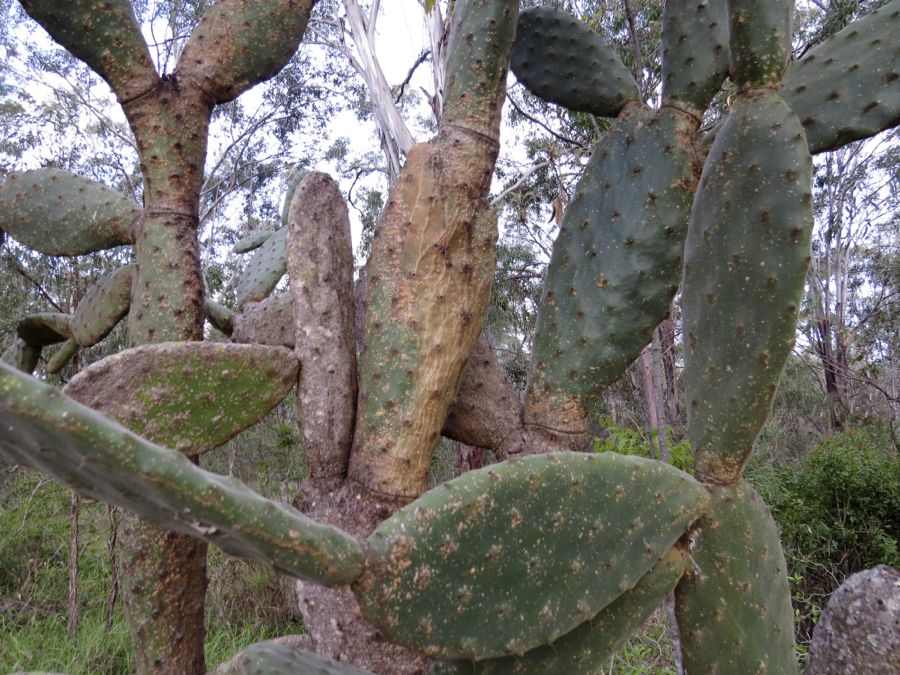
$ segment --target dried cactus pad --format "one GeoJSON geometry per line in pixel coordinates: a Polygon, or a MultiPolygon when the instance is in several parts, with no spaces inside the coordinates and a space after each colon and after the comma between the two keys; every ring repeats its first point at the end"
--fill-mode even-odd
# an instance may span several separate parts
{"type": "Polygon", "coordinates": [[[138,211],[136,205],[125,197],[100,184],[62,170],[42,169],[20,173],[10,173],[0,187],[0,228],[24,245],[46,255],[78,255],[132,243],[131,224],[138,211]]]}
{"type": "Polygon", "coordinates": [[[457,661],[438,663],[432,668],[431,675],[500,675],[511,673],[518,675],[544,675],[548,673],[564,673],[568,675],[592,675],[598,672],[623,643],[639,628],[675,587],[685,570],[685,558],[679,550],[673,548],[644,575],[635,587],[624,593],[595,617],[579,626],[552,644],[536,648],[521,657],[511,656],[477,662],[457,661]]]}
{"type": "Polygon", "coordinates": [[[272,641],[266,641],[249,646],[227,662],[217,668],[211,675],[375,675],[369,671],[363,670],[349,664],[336,661],[272,641]]]}
{"type": "Polygon", "coordinates": [[[65,392],[74,399],[119,421],[138,434],[162,442],[191,456],[200,454],[222,444],[244,429],[256,423],[287,395],[296,382],[300,365],[292,352],[285,348],[205,342],[174,342],[140,346],[103,359],[79,373],[66,387],[65,392]]]}
{"type": "Polygon", "coordinates": [[[639,100],[640,96],[634,78],[613,50],[590,28],[568,13],[549,7],[536,7],[522,11],[519,16],[510,65],[517,78],[536,96],[576,111],[587,112],[606,117],[615,117],[627,102],[639,100]]]}
{"type": "Polygon", "coordinates": [[[438,658],[482,659],[515,654],[552,642],[589,619],[635,585],[707,507],[706,491],[688,475],[660,462],[606,453],[602,455],[570,454],[544,455],[512,460],[469,474],[431,490],[380,525],[370,537],[367,570],[354,588],[364,615],[390,639],[438,658]]]}
{"type": "Polygon", "coordinates": [[[0,362],[0,455],[12,462],[34,468],[75,488],[83,495],[125,508],[166,528],[189,534],[217,545],[231,555],[271,564],[279,572],[326,585],[338,585],[353,582],[361,573],[364,556],[359,541],[336,528],[316,523],[289,506],[262,497],[236,480],[204,471],[183,455],[153,444],[55,389],[0,362]]]}

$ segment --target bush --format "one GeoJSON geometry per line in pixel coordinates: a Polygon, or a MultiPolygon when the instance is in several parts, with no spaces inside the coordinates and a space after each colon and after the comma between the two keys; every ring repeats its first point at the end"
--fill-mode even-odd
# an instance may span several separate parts
{"type": "Polygon", "coordinates": [[[875,429],[859,429],[838,434],[823,441],[796,466],[759,469],[748,473],[748,477],[770,507],[780,529],[792,587],[798,643],[808,644],[815,623],[830,594],[850,574],[881,564],[900,567],[898,540],[900,536],[900,461],[885,437],[875,429]]]}
{"type": "MultiPolygon", "coordinates": [[[[593,447],[595,453],[608,452],[615,452],[619,454],[647,457],[650,455],[645,433],[638,429],[620,427],[609,417],[602,415],[599,419],[600,433],[594,440],[593,447]]],[[[686,439],[676,442],[673,437],[672,430],[667,430],[669,462],[677,468],[688,473],[692,472],[692,458],[690,446],[690,442],[686,439]]],[[[658,458],[660,452],[657,432],[654,430],[653,437],[654,459],[658,458]]]]}

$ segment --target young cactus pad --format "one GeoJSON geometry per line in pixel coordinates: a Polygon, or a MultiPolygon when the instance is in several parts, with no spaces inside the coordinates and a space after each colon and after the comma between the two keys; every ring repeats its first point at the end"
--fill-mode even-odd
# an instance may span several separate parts
{"type": "Polygon", "coordinates": [[[257,229],[242,238],[233,246],[232,253],[237,254],[245,254],[258,248],[273,234],[273,230],[267,229],[257,229]]]}
{"type": "Polygon", "coordinates": [[[77,489],[83,495],[125,508],[162,526],[209,541],[232,555],[272,564],[277,571],[325,585],[338,585],[353,582],[362,572],[364,553],[359,541],[336,528],[318,524],[288,506],[261,497],[240,482],[202,470],[178,452],[155,445],[53,388],[0,362],[0,454],[14,463],[33,467],[77,489]]]}
{"type": "Polygon", "coordinates": [[[286,246],[287,228],[281,228],[273,233],[254,251],[239,279],[236,291],[238,304],[242,309],[248,302],[257,302],[265,299],[272,292],[287,270],[287,259],[286,246]]]}
{"type": "Polygon", "coordinates": [[[551,673],[570,675],[593,675],[601,668],[663,602],[685,572],[685,558],[677,548],[673,548],[644,575],[635,587],[623,593],[595,617],[587,621],[551,644],[536,648],[519,657],[513,656],[474,662],[468,661],[438,662],[432,669],[432,675],[545,675],[551,673]]]}
{"type": "Polygon", "coordinates": [[[196,456],[224,443],[241,431],[256,423],[286,396],[296,383],[299,370],[297,358],[286,348],[255,345],[239,345],[208,342],[177,342],[139,346],[105,358],[79,373],[65,388],[66,395],[120,422],[136,433],[159,441],[190,456],[196,456]]]}
{"type": "Polygon", "coordinates": [[[480,659],[523,653],[538,646],[549,644],[591,618],[638,582],[707,507],[707,492],[689,476],[666,464],[608,453],[602,455],[570,454],[531,456],[475,471],[433,489],[383,523],[370,535],[367,570],[354,587],[364,616],[390,639],[434,657],[480,659]]]}

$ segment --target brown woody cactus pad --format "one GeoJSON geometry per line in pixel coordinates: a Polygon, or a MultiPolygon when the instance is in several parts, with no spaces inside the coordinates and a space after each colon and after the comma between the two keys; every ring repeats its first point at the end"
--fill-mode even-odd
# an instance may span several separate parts
{"type": "Polygon", "coordinates": [[[304,364],[298,384],[298,422],[311,476],[341,476],[346,469],[352,438],[357,389],[353,280],[353,259],[350,220],[338,184],[325,173],[308,173],[294,189],[290,203],[287,231],[287,253],[296,339],[295,352],[304,364]]]}

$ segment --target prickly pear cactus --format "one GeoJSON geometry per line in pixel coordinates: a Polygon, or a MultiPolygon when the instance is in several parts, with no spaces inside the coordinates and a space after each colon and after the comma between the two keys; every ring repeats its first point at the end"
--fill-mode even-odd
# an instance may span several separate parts
{"type": "Polygon", "coordinates": [[[105,338],[129,311],[131,300],[131,293],[134,274],[134,265],[126,265],[110,273],[91,286],[74,312],[72,319],[72,330],[73,336],[81,347],[91,347],[105,338]]]}
{"type": "Polygon", "coordinates": [[[133,348],[105,358],[83,370],[66,385],[65,392],[80,402],[117,420],[136,433],[149,438],[165,438],[168,445],[190,456],[195,457],[224,443],[262,418],[283,399],[296,384],[299,368],[297,358],[284,348],[255,345],[236,345],[216,343],[187,342],[149,345],[133,348]]]}
{"type": "Polygon", "coordinates": [[[131,225],[139,210],[135,204],[123,196],[98,183],[58,169],[43,169],[9,174],[0,186],[0,228],[24,245],[47,255],[77,255],[132,243],[131,225]]]}
{"type": "Polygon", "coordinates": [[[547,7],[535,7],[521,13],[517,26],[517,37],[511,54],[510,67],[522,83],[535,95],[574,110],[607,117],[615,117],[628,101],[638,101],[640,96],[634,78],[615,53],[599,36],[569,14],[547,7]]]}
{"type": "MultiPolygon", "coordinates": [[[[656,113],[633,102],[605,108],[618,118],[599,143],[563,221],[548,270],[539,314],[524,422],[574,447],[585,446],[584,425],[604,386],[617,377],[645,344],[679,284],[684,255],[685,380],[690,408],[689,426],[698,477],[718,496],[720,490],[740,491],[741,472],[765,419],[793,338],[808,255],[811,228],[810,149],[819,152],[892,126],[900,119],[897,79],[900,50],[888,35],[900,28],[900,2],[892,2],[828,40],[789,68],[792,2],[668,0],[663,19],[662,108],[656,113]],[[716,131],[712,148],[696,135],[701,117],[728,74],[737,88],[733,112],[716,131]],[[681,122],[678,133],[661,130],[666,114],[681,122]],[[671,200],[657,212],[655,204],[668,193],[671,200]],[[679,151],[694,162],[676,160],[679,151]]],[[[778,539],[768,529],[764,505],[731,510],[725,497],[714,498],[711,512],[693,534],[697,567],[680,586],[680,621],[690,626],[686,649],[696,672],[794,672],[790,606],[778,539]],[[729,645],[721,667],[696,655],[719,653],[722,644],[729,645]],[[740,544],[742,531],[759,533],[740,544]],[[756,573],[752,584],[734,578],[756,573]],[[731,569],[721,561],[741,558],[731,569]],[[727,627],[734,616],[742,629],[727,627]],[[730,529],[715,525],[733,519],[730,529]]],[[[581,111],[604,95],[582,92],[580,85],[592,76],[581,64],[601,62],[609,51],[556,9],[540,8],[523,12],[513,66],[520,80],[537,95],[581,111]],[[540,57],[547,34],[566,47],[548,58],[565,65],[555,80],[540,57]],[[579,74],[574,88],[564,73],[579,74]]]]}
{"type": "Polygon", "coordinates": [[[548,673],[565,673],[569,675],[592,675],[600,669],[665,600],[685,572],[685,557],[678,549],[672,548],[645,574],[633,588],[623,593],[595,616],[550,644],[528,651],[524,655],[482,660],[477,662],[467,661],[437,662],[432,670],[432,675],[501,675],[505,673],[520,675],[542,675],[548,673]]]}
{"type": "MultiPolygon", "coordinates": [[[[668,0],[663,19],[662,108],[643,105],[633,79],[604,43],[570,16],[544,7],[523,12],[512,62],[525,86],[562,105],[616,118],[592,158],[555,244],[540,312],[525,410],[526,440],[542,449],[584,448],[587,420],[601,392],[641,350],[683,279],[687,397],[697,480],[658,462],[567,453],[510,461],[437,487],[388,518],[365,540],[261,497],[232,480],[205,472],[180,453],[155,444],[8,365],[0,364],[0,453],[158,523],[317,584],[352,587],[361,615],[391,639],[443,660],[442,672],[591,672],[674,585],[686,667],[692,672],[795,672],[790,605],[780,544],[767,509],[741,478],[790,348],[805,268],[810,225],[809,154],[896,125],[899,0],[894,0],[789,66],[791,2],[784,0],[668,0]],[[733,110],[708,144],[697,137],[702,115],[728,74],[736,87],[733,110]]],[[[135,133],[144,173],[144,209],[89,181],[53,169],[13,175],[0,186],[0,229],[40,252],[71,255],[132,243],[137,264],[100,283],[72,315],[27,316],[3,359],[30,373],[48,344],[63,343],[46,367],[58,370],[78,347],[98,341],[127,311],[130,343],[187,342],[138,348],[87,370],[69,391],[151,437],[195,455],[248,425],[286,392],[297,375],[297,359],[282,348],[201,346],[203,314],[236,339],[297,347],[309,322],[295,320],[290,294],[270,295],[288,267],[287,227],[240,242],[237,251],[254,252],[238,291],[241,314],[205,301],[195,231],[211,109],[279,70],[297,46],[312,3],[299,0],[253,3],[219,0],[206,11],[170,79],[158,76],[128,2],[24,0],[25,9],[112,86],[135,133]]],[[[371,262],[354,444],[348,459],[343,431],[330,475],[348,476],[357,500],[364,490],[399,501],[420,494],[433,448],[485,307],[496,227],[486,201],[517,2],[457,2],[443,121],[436,140],[413,149],[392,194],[371,262]]],[[[138,670],[203,671],[202,626],[170,622],[161,598],[203,587],[202,566],[156,544],[143,548],[130,588],[141,589],[147,613],[136,634],[149,634],[157,655],[139,643],[138,670]],[[169,648],[191,643],[184,655],[169,648]]],[[[245,672],[285,672],[308,667],[350,673],[354,669],[263,644],[245,652],[245,672]]],[[[293,268],[311,278],[331,263],[305,268],[298,249],[319,244],[296,233],[293,268]]],[[[142,541],[174,541],[172,532],[142,541]]],[[[349,273],[339,286],[349,296],[349,273]]]]}
{"type": "Polygon", "coordinates": [[[568,454],[531,457],[468,473],[423,495],[377,528],[368,541],[369,559],[365,575],[356,583],[357,595],[366,617],[393,639],[434,657],[482,659],[524,652],[553,642],[592,617],[629,589],[657,562],[706,507],[706,492],[686,474],[661,463],[606,453],[602,455],[568,454]]]}
{"type": "Polygon", "coordinates": [[[729,485],[709,486],[712,501],[709,514],[699,520],[693,533],[694,541],[688,552],[691,566],[676,590],[676,609],[685,668],[691,673],[791,673],[797,670],[794,652],[793,616],[787,577],[787,569],[776,525],[761,498],[744,482],[729,485]]]}
{"type": "Polygon", "coordinates": [[[236,480],[205,472],[179,452],[157,446],[49,386],[0,363],[0,418],[5,432],[0,437],[0,450],[10,461],[42,470],[77,488],[84,495],[118,505],[174,530],[212,542],[232,555],[270,563],[283,573],[331,585],[349,583],[361,575],[364,551],[356,539],[336,529],[313,522],[287,506],[265,499],[236,480]]]}

